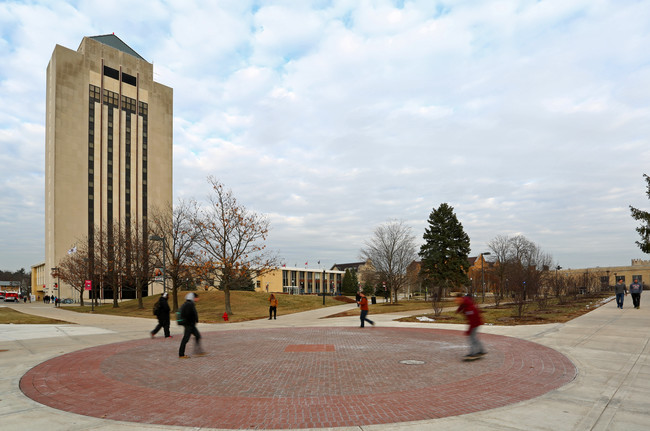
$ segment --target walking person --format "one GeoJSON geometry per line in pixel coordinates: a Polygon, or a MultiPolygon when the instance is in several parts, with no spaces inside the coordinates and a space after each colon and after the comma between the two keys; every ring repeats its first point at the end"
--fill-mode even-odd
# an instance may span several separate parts
{"type": "Polygon", "coordinates": [[[151,339],[155,336],[161,328],[163,329],[165,338],[171,338],[170,331],[170,308],[168,304],[168,293],[164,292],[159,299],[154,307],[154,313],[158,320],[158,324],[151,333],[151,339]]]}
{"type": "Polygon", "coordinates": [[[270,304],[269,311],[269,320],[274,319],[276,319],[278,301],[273,293],[270,296],[269,300],[270,304]]]}
{"type": "Polygon", "coordinates": [[[190,291],[185,298],[186,300],[181,307],[180,312],[181,325],[184,326],[184,333],[179,350],[179,358],[185,359],[190,357],[185,355],[185,351],[186,345],[192,335],[194,335],[195,339],[194,351],[195,355],[200,356],[205,354],[201,346],[201,336],[196,326],[199,320],[198,317],[198,313],[195,306],[195,302],[198,301],[198,295],[190,291]]]}
{"type": "Polygon", "coordinates": [[[643,288],[641,283],[639,283],[637,278],[634,278],[634,280],[632,284],[630,284],[629,288],[629,292],[632,297],[634,308],[639,309],[640,307],[640,298],[643,288]]]}
{"type": "Polygon", "coordinates": [[[368,302],[367,298],[364,293],[359,293],[360,300],[358,301],[358,305],[360,308],[360,317],[361,323],[360,327],[363,328],[366,321],[372,325],[374,327],[375,323],[367,318],[367,317],[369,310],[368,302]]]}
{"type": "Polygon", "coordinates": [[[615,292],[616,298],[617,308],[622,309],[623,309],[624,298],[627,294],[627,288],[625,284],[622,280],[620,280],[616,283],[615,288],[615,292]]]}
{"type": "Polygon", "coordinates": [[[465,334],[469,336],[470,351],[469,354],[464,357],[467,359],[475,359],[485,354],[486,353],[478,338],[478,328],[483,324],[478,307],[477,308],[470,294],[461,297],[456,297],[455,299],[459,306],[456,312],[459,313],[463,312],[469,325],[468,329],[465,334]]]}

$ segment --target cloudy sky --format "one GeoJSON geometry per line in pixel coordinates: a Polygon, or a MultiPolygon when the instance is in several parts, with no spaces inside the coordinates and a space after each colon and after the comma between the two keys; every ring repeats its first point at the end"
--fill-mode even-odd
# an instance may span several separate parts
{"type": "Polygon", "coordinates": [[[83,37],[114,33],[154,66],[155,80],[174,89],[174,197],[204,200],[209,192],[206,177],[214,174],[250,209],[269,215],[273,228],[267,245],[278,251],[288,265],[326,266],[358,260],[359,250],[377,225],[399,218],[411,226],[419,244],[430,212],[444,202],[450,203],[471,239],[473,255],[487,250],[486,243],[498,235],[524,235],[552,255],[561,266],[574,268],[630,264],[631,258],[647,258],[634,243],[638,238],[628,205],[649,209],[643,173],[650,173],[650,8],[644,0],[363,1],[345,0],[244,1],[54,1],[0,1],[0,269],[28,268],[44,259],[45,74],[55,43],[76,50],[83,37]]]}

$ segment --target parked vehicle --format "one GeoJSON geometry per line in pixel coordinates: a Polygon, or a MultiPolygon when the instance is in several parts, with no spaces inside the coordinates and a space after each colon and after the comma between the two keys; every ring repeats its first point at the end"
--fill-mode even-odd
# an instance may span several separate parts
{"type": "Polygon", "coordinates": [[[7,302],[18,302],[19,296],[18,298],[18,293],[10,292],[6,292],[5,295],[4,301],[7,302]]]}
{"type": "Polygon", "coordinates": [[[69,298],[65,298],[60,301],[60,303],[65,304],[73,304],[74,302],[73,300],[69,298]]]}

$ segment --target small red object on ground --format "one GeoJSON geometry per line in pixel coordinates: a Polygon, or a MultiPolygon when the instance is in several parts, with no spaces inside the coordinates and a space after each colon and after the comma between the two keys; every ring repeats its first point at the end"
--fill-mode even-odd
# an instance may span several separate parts
{"type": "Polygon", "coordinates": [[[222,316],[224,320],[225,321],[229,321],[227,312],[224,312],[223,316],[222,316]]]}

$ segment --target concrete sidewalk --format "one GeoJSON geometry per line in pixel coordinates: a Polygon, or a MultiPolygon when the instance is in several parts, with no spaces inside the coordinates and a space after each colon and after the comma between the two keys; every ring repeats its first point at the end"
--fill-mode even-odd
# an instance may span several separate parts
{"type": "MultiPolygon", "coordinates": [[[[630,305],[623,310],[617,309],[615,303],[611,302],[566,324],[538,325],[511,327],[485,326],[483,332],[525,339],[555,349],[568,357],[578,369],[578,376],[573,382],[537,398],[500,408],[459,416],[417,422],[344,428],[350,430],[553,430],[650,430],[650,308],[633,309],[630,305]]],[[[185,428],[118,422],[78,415],[46,407],[24,396],[19,387],[20,378],[32,367],[51,358],[85,348],[117,342],[146,338],[155,324],[155,320],[75,313],[41,304],[17,304],[10,307],[21,311],[72,322],[77,325],[28,325],[0,325],[0,422],[5,430],[45,429],[52,430],[152,430],[185,428]]],[[[202,332],[260,328],[305,327],[343,327],[358,326],[358,317],[321,318],[344,310],[357,308],[353,303],[285,316],[279,315],[277,320],[260,320],[233,324],[199,325],[202,332]]],[[[374,315],[370,316],[379,326],[460,329],[457,325],[429,323],[396,323],[391,315],[374,315]]],[[[178,336],[182,329],[172,323],[172,334],[178,336]]]]}

